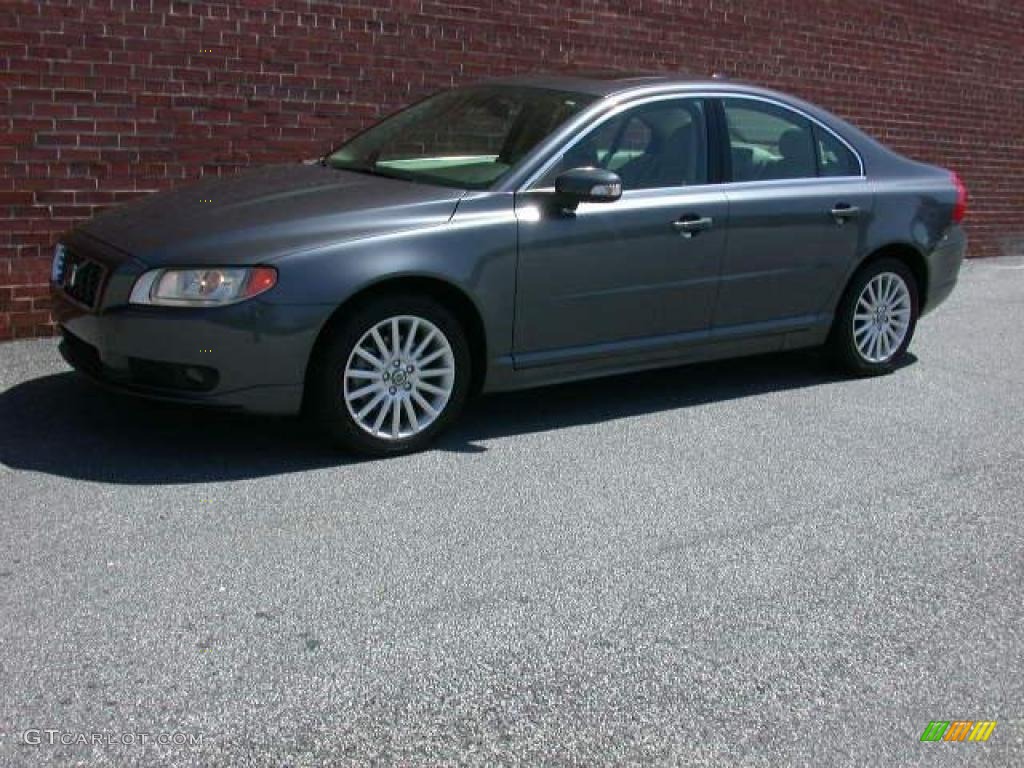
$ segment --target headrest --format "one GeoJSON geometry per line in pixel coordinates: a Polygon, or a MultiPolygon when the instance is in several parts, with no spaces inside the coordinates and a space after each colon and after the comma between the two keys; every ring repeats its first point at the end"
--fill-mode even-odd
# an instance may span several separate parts
{"type": "Polygon", "coordinates": [[[782,134],[779,140],[779,151],[782,157],[792,159],[803,159],[808,153],[809,143],[803,131],[794,128],[786,131],[782,134]]]}

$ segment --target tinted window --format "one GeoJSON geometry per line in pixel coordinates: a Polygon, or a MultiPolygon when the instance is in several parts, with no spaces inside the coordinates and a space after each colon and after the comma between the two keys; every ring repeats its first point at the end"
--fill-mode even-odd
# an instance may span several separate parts
{"type": "Polygon", "coordinates": [[[810,121],[795,113],[769,103],[743,99],[723,99],[728,129],[732,164],[732,180],[737,181],[750,181],[812,177],[817,175],[812,125],[810,121]]]}
{"type": "Polygon", "coordinates": [[[815,126],[814,131],[818,156],[819,175],[828,177],[849,176],[860,176],[861,170],[857,158],[848,147],[828,131],[815,126]]]}
{"type": "Polygon", "coordinates": [[[587,134],[567,151],[536,186],[550,187],[559,173],[571,168],[586,167],[599,167],[614,171],[622,178],[624,190],[675,187],[708,183],[706,124],[703,101],[696,99],[662,101],[636,107],[606,121],[587,134]]]}

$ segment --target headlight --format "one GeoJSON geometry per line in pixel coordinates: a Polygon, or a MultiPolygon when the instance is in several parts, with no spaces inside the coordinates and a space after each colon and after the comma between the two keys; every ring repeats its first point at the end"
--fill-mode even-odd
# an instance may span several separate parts
{"type": "Polygon", "coordinates": [[[197,269],[161,269],[148,271],[138,278],[132,290],[130,303],[137,304],[176,306],[219,306],[244,301],[268,290],[276,284],[277,272],[273,267],[229,268],[216,267],[197,269]]]}

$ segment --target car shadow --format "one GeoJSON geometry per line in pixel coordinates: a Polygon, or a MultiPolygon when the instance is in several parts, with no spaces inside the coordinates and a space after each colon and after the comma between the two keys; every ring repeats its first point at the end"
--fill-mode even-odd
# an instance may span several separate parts
{"type": "MultiPolygon", "coordinates": [[[[320,438],[312,427],[301,419],[264,417],[155,402],[108,393],[71,372],[43,376],[18,384],[0,395],[0,462],[8,467],[95,482],[150,485],[229,481],[370,461],[340,452],[320,438]]],[[[437,442],[434,450],[483,453],[486,440],[620,419],[640,414],[690,407],[771,392],[809,387],[841,380],[814,352],[794,352],[721,362],[692,365],[482,397],[471,403],[460,422],[437,442]]],[[[902,365],[910,365],[917,359],[908,354],[902,365]]]]}

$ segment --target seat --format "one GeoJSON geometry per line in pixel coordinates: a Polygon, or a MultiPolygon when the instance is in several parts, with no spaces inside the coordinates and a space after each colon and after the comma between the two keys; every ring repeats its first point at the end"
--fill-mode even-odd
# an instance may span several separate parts
{"type": "Polygon", "coordinates": [[[682,186],[692,182],[692,178],[695,132],[693,122],[678,127],[665,140],[653,135],[643,154],[625,164],[619,171],[619,175],[623,182],[623,189],[638,189],[682,186]]]}
{"type": "Polygon", "coordinates": [[[699,181],[696,177],[697,163],[697,136],[696,127],[691,121],[673,131],[667,140],[665,156],[662,160],[658,186],[680,186],[693,184],[699,181]]]}
{"type": "Polygon", "coordinates": [[[749,147],[738,147],[734,146],[731,150],[732,176],[733,180],[738,181],[750,181],[755,179],[755,170],[753,158],[753,149],[749,147]]]}
{"type": "Polygon", "coordinates": [[[778,146],[780,158],[766,167],[764,178],[778,179],[816,177],[816,167],[813,151],[813,145],[807,132],[794,128],[786,131],[780,136],[778,146]]]}

